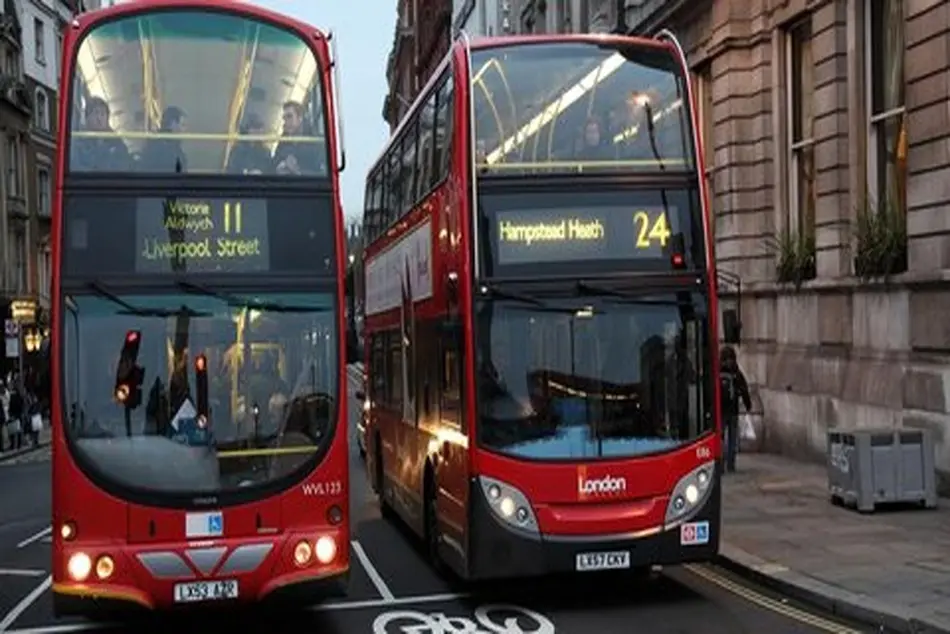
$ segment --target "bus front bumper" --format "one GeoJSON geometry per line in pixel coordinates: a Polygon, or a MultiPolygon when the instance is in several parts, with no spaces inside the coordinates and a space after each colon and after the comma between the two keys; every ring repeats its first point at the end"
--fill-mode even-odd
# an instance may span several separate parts
{"type": "Polygon", "coordinates": [[[70,582],[54,583],[52,587],[54,613],[57,617],[70,616],[81,616],[101,620],[132,618],[151,615],[157,612],[174,612],[199,609],[232,609],[235,605],[267,607],[294,607],[305,608],[324,599],[346,597],[349,575],[349,570],[340,570],[319,576],[294,576],[278,577],[266,584],[256,598],[240,598],[234,601],[201,602],[176,604],[164,599],[165,591],[149,591],[142,588],[99,583],[83,584],[70,582]],[[157,601],[155,595],[163,597],[157,601]]]}
{"type": "Polygon", "coordinates": [[[527,535],[511,528],[494,514],[477,483],[470,488],[471,514],[470,552],[468,576],[471,580],[532,577],[554,574],[578,572],[579,556],[594,553],[609,554],[608,560],[615,564],[626,557],[626,564],[623,569],[640,570],[655,565],[672,565],[713,561],[719,553],[721,490],[719,484],[711,490],[705,504],[686,521],[689,526],[708,522],[708,539],[703,543],[685,543],[679,524],[664,531],[660,527],[628,535],[591,535],[575,536],[541,534],[527,535]]]}

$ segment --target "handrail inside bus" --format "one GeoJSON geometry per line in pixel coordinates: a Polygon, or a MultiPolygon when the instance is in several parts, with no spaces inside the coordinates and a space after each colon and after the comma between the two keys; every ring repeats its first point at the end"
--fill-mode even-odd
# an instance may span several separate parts
{"type": "Polygon", "coordinates": [[[478,163],[478,168],[490,171],[499,171],[521,169],[542,169],[547,168],[556,169],[575,168],[582,172],[584,168],[596,168],[643,167],[647,166],[658,168],[662,165],[688,165],[688,161],[684,159],[665,159],[661,161],[654,159],[594,160],[579,160],[503,163],[478,163]]]}
{"type": "Polygon", "coordinates": [[[157,128],[160,124],[162,110],[161,105],[156,95],[155,85],[159,82],[157,77],[158,71],[152,53],[152,40],[145,34],[143,21],[138,21],[138,29],[143,65],[143,89],[145,101],[146,122],[157,128]]]}
{"type": "Polygon", "coordinates": [[[131,131],[114,132],[82,131],[71,131],[71,136],[79,138],[101,138],[136,139],[167,139],[190,140],[221,141],[235,140],[248,141],[279,142],[284,141],[298,143],[324,143],[326,139],[322,136],[285,136],[278,134],[260,134],[216,133],[174,132],[159,132],[131,131]]]}
{"type": "MultiPolygon", "coordinates": [[[[229,110],[228,133],[233,134],[239,132],[240,122],[243,116],[253,77],[254,62],[256,58],[259,44],[261,26],[258,23],[252,43],[245,38],[242,46],[241,59],[242,59],[240,72],[229,110]]],[[[224,152],[223,169],[227,168],[234,146],[235,140],[229,140],[224,152]]]]}
{"type": "Polygon", "coordinates": [[[219,459],[222,458],[228,459],[233,458],[258,457],[289,455],[308,454],[316,453],[320,448],[316,446],[302,446],[298,447],[279,447],[252,449],[231,450],[219,451],[215,454],[219,459]]]}

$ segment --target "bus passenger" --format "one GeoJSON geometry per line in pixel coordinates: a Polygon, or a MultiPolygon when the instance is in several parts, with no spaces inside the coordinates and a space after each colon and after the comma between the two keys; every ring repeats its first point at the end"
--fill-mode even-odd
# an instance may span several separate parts
{"type": "MultiPolygon", "coordinates": [[[[278,174],[300,175],[305,174],[317,174],[326,172],[325,160],[322,154],[321,145],[310,141],[295,140],[282,140],[276,148],[273,159],[278,174]]],[[[312,126],[305,120],[305,109],[303,105],[297,102],[289,101],[283,105],[283,136],[288,137],[314,137],[312,126]]]]}
{"type": "MultiPolygon", "coordinates": [[[[178,138],[159,137],[150,139],[147,143],[140,161],[141,168],[145,171],[152,172],[166,172],[183,173],[187,172],[187,159],[182,148],[182,140],[178,138]]],[[[186,114],[180,107],[172,106],[163,111],[161,126],[159,133],[166,134],[180,134],[186,130],[186,114]]]]}
{"type": "Polygon", "coordinates": [[[126,145],[121,139],[105,135],[115,133],[110,125],[110,107],[104,99],[94,97],[87,100],[83,130],[89,132],[104,133],[103,137],[74,137],[71,141],[71,151],[70,164],[72,169],[78,171],[119,172],[128,170],[131,165],[131,156],[126,145]]]}
{"type": "MultiPolygon", "coordinates": [[[[240,140],[236,144],[229,158],[227,172],[233,174],[240,174],[259,175],[270,171],[272,160],[270,152],[262,140],[240,140]]],[[[247,117],[245,122],[241,129],[241,135],[260,136],[266,134],[265,127],[260,117],[254,113],[250,113],[247,117]]]]}
{"type": "Polygon", "coordinates": [[[580,147],[575,153],[575,159],[579,160],[596,161],[601,161],[613,159],[614,153],[608,139],[604,138],[602,133],[603,127],[599,118],[595,117],[589,117],[586,121],[582,133],[582,137],[580,147]]]}

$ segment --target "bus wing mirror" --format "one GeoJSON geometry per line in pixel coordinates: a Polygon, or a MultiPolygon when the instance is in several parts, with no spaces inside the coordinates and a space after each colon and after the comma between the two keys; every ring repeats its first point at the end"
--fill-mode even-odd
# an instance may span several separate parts
{"type": "Polygon", "coordinates": [[[722,313],[723,331],[724,339],[727,344],[735,345],[740,343],[742,325],[736,309],[725,309],[722,313]]]}

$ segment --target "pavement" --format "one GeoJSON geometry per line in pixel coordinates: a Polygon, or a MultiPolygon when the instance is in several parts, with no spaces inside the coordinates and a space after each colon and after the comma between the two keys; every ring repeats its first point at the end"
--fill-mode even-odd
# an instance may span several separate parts
{"type": "Polygon", "coordinates": [[[826,611],[859,621],[879,625],[896,632],[918,633],[933,632],[950,633],[950,500],[941,499],[937,509],[880,509],[872,514],[863,514],[830,503],[826,467],[767,454],[740,454],[738,473],[726,477],[724,488],[723,565],[787,595],[822,607],[826,611]]]}
{"type": "MultiPolygon", "coordinates": [[[[700,632],[707,634],[811,634],[819,632],[854,634],[868,630],[713,564],[665,569],[648,579],[587,576],[468,586],[443,578],[428,565],[419,545],[399,524],[381,518],[355,444],[351,442],[351,490],[354,554],[349,597],[280,619],[225,615],[194,617],[182,632],[319,632],[323,634],[574,634],[627,634],[634,631],[668,634],[700,632]]],[[[0,463],[0,631],[20,634],[80,631],[123,631],[131,628],[113,628],[75,620],[53,620],[49,590],[50,548],[50,474],[48,461],[0,463]]],[[[353,396],[357,383],[351,375],[351,440],[360,407],[353,396]]],[[[168,624],[155,623],[154,631],[168,631],[168,624]]],[[[740,482],[738,477],[729,483],[730,491],[740,482]]]]}
{"type": "Polygon", "coordinates": [[[3,451],[0,451],[0,464],[4,463],[11,460],[16,460],[42,450],[48,448],[51,438],[51,434],[49,420],[45,418],[43,430],[39,433],[39,443],[35,446],[31,445],[25,436],[24,441],[25,445],[21,449],[11,450],[5,427],[0,426],[0,440],[2,444],[3,451]]]}

